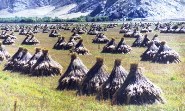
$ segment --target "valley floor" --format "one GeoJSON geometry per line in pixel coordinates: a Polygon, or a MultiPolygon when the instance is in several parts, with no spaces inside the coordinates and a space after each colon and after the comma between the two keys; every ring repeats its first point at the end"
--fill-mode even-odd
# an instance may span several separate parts
{"type": "MultiPolygon", "coordinates": [[[[94,36],[86,35],[82,35],[84,42],[85,47],[90,50],[91,55],[83,56],[79,56],[87,67],[90,68],[93,66],[96,61],[96,57],[99,56],[103,57],[107,66],[108,71],[111,72],[115,59],[122,59],[122,64],[128,72],[131,63],[139,63],[139,65],[145,69],[144,74],[149,79],[155,84],[161,88],[164,94],[163,95],[166,100],[166,103],[161,105],[153,104],[155,105],[137,106],[130,105],[122,106],[111,106],[109,101],[97,101],[94,96],[87,97],[85,96],[76,96],[76,91],[57,91],[56,89],[60,76],[52,77],[31,77],[18,73],[14,73],[2,71],[6,62],[3,62],[0,66],[0,111],[9,111],[14,109],[14,104],[17,100],[17,111],[152,111],[184,111],[185,109],[185,57],[185,34],[161,34],[158,32],[149,33],[149,37],[152,38],[154,34],[158,33],[160,40],[164,40],[167,41],[168,45],[175,50],[181,55],[181,63],[177,64],[171,64],[167,65],[161,64],[156,64],[148,62],[141,62],[140,59],[141,54],[147,49],[143,48],[133,48],[131,54],[124,55],[120,54],[102,54],[101,52],[103,45],[98,46],[97,44],[93,44],[92,40],[94,36]]],[[[38,33],[35,37],[42,43],[38,46],[23,46],[26,48],[33,54],[36,47],[47,48],[51,56],[54,60],[58,62],[64,67],[63,72],[67,69],[70,59],[69,51],[57,50],[52,49],[54,45],[58,38],[49,38],[47,34],[38,33]]],[[[15,45],[9,46],[5,46],[12,56],[16,52],[21,43],[25,37],[17,34],[16,32],[17,38],[15,45]]],[[[104,34],[109,38],[115,38],[117,42],[120,40],[123,35],[119,33],[120,26],[114,29],[110,29],[104,34]]],[[[63,31],[63,30],[59,33],[68,39],[72,34],[70,31],[63,31]]],[[[135,39],[131,38],[126,38],[126,42],[131,45],[135,39]]]]}

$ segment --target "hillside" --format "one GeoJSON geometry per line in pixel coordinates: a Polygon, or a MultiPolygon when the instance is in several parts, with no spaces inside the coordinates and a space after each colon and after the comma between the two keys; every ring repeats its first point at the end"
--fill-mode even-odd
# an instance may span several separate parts
{"type": "Polygon", "coordinates": [[[67,18],[74,18],[76,17],[89,15],[94,16],[108,16],[115,19],[126,18],[139,18],[160,19],[173,19],[184,18],[185,12],[185,0],[0,0],[0,13],[2,18],[9,17],[16,17],[14,16],[23,17],[36,17],[34,16],[43,17],[47,16],[52,17],[58,17],[66,19],[67,18]]]}

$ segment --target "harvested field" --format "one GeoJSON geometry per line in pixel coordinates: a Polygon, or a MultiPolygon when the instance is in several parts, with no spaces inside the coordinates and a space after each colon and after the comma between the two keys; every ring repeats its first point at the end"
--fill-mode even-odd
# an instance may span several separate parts
{"type": "MultiPolygon", "coordinates": [[[[130,69],[130,64],[135,63],[139,64],[139,67],[144,67],[144,76],[148,78],[153,83],[162,89],[163,93],[163,97],[165,98],[166,102],[165,104],[157,104],[142,106],[127,105],[119,106],[111,106],[111,101],[97,101],[94,96],[76,96],[76,91],[60,91],[56,90],[58,85],[58,81],[61,76],[47,77],[31,77],[23,74],[6,71],[3,71],[5,65],[8,61],[3,61],[0,66],[0,110],[4,111],[9,110],[13,110],[15,101],[17,101],[17,110],[24,111],[88,111],[118,111],[131,110],[136,111],[141,110],[147,111],[154,110],[175,111],[173,110],[181,111],[185,110],[185,55],[185,34],[181,34],[161,33],[158,31],[154,31],[148,34],[148,38],[151,40],[155,34],[159,34],[158,35],[161,41],[166,41],[169,46],[177,52],[179,53],[181,62],[177,64],[166,64],[152,63],[148,61],[139,61],[142,59],[140,57],[144,52],[147,48],[141,47],[132,47],[132,51],[128,54],[100,53],[105,45],[106,44],[96,44],[92,43],[92,39],[96,36],[94,35],[81,34],[81,38],[82,36],[84,46],[90,51],[90,55],[80,55],[78,56],[83,62],[85,66],[89,69],[96,63],[96,57],[103,57],[105,66],[110,74],[114,66],[115,59],[122,59],[122,65],[128,72],[130,69]]],[[[18,49],[20,45],[25,48],[33,55],[35,52],[35,48],[38,47],[49,50],[49,54],[51,55],[52,59],[58,62],[63,68],[62,74],[66,71],[71,61],[70,50],[59,50],[53,49],[54,44],[57,42],[58,38],[56,37],[49,37],[49,33],[42,33],[42,30],[40,33],[36,33],[35,36],[41,44],[37,45],[21,45],[26,36],[22,35],[19,35],[19,31],[14,33],[17,38],[14,45],[6,45],[6,50],[10,53],[11,57],[18,49]]],[[[116,26],[118,27],[112,28],[108,28],[108,31],[104,32],[104,33],[109,39],[114,38],[118,44],[124,34],[119,33],[121,25],[116,26]]],[[[69,30],[65,30],[61,29],[58,33],[66,38],[67,42],[73,33],[69,30]]],[[[127,44],[131,47],[136,38],[129,38],[125,37],[126,44],[127,44]]]]}

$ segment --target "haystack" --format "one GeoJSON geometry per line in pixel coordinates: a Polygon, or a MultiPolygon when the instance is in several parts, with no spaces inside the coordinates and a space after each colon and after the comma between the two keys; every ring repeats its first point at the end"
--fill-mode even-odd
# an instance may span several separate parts
{"type": "Polygon", "coordinates": [[[53,29],[49,35],[49,37],[58,37],[59,36],[58,31],[54,29],[54,31],[53,29]]]}
{"type": "Polygon", "coordinates": [[[109,42],[109,39],[102,33],[98,33],[100,34],[97,34],[93,40],[93,43],[105,43],[109,42]]]}
{"type": "Polygon", "coordinates": [[[156,86],[142,74],[141,68],[138,68],[138,65],[134,64],[132,64],[130,70],[130,72],[125,81],[121,87],[121,88],[117,90],[115,94],[113,95],[112,104],[115,105],[121,105],[123,104],[130,105],[128,104],[137,105],[151,104],[156,103],[164,103],[163,98],[162,100],[161,93],[162,93],[161,89],[156,86]]]}
{"type": "Polygon", "coordinates": [[[23,40],[22,44],[27,45],[36,45],[40,43],[34,35],[33,34],[31,35],[27,35],[27,37],[23,40]]]}
{"type": "Polygon", "coordinates": [[[114,52],[116,47],[117,47],[117,45],[114,38],[112,38],[110,42],[109,42],[103,47],[103,51],[101,52],[106,53],[110,53],[114,52]]]}
{"type": "Polygon", "coordinates": [[[144,39],[142,35],[139,35],[138,38],[137,37],[132,46],[133,47],[141,47],[141,45],[144,39]]]}
{"type": "Polygon", "coordinates": [[[66,45],[65,48],[67,50],[73,48],[77,43],[75,39],[71,38],[70,39],[66,45]]]}
{"type": "Polygon", "coordinates": [[[108,78],[109,73],[107,72],[106,67],[104,64],[104,60],[101,58],[97,58],[97,60],[94,66],[90,69],[82,82],[81,86],[80,91],[79,90],[80,95],[93,95],[97,94],[97,93],[101,86],[108,78]]]}
{"type": "Polygon", "coordinates": [[[124,33],[124,37],[133,37],[134,35],[134,31],[133,31],[129,29],[128,30],[128,31],[124,33]]]}
{"type": "Polygon", "coordinates": [[[8,35],[6,36],[9,37],[12,39],[17,39],[17,38],[14,34],[14,32],[12,32],[8,35]]]}
{"type": "Polygon", "coordinates": [[[16,42],[15,41],[15,40],[10,37],[6,37],[8,38],[4,39],[3,44],[6,45],[11,45],[16,42]]]}
{"type": "Polygon", "coordinates": [[[147,47],[149,45],[150,39],[149,40],[147,33],[144,37],[144,38],[141,44],[141,47],[147,47]]]}
{"type": "Polygon", "coordinates": [[[1,41],[0,44],[0,61],[7,60],[10,58],[10,55],[7,51],[4,45],[2,45],[1,41]]]}
{"type": "Polygon", "coordinates": [[[14,29],[14,32],[19,32],[20,27],[17,25],[16,25],[14,29]]]}
{"type": "Polygon", "coordinates": [[[123,34],[128,32],[129,30],[130,32],[130,29],[125,27],[122,27],[119,33],[123,33],[123,34]]]}
{"type": "Polygon", "coordinates": [[[80,55],[88,55],[89,53],[88,49],[84,47],[82,38],[71,51],[71,53],[76,53],[80,55]]]}
{"type": "Polygon", "coordinates": [[[138,31],[137,27],[134,31],[133,36],[135,38],[139,38],[141,35],[140,31],[138,31]]]}
{"type": "Polygon", "coordinates": [[[20,35],[26,35],[27,32],[25,28],[21,28],[19,34],[20,35]]]}
{"type": "Polygon", "coordinates": [[[152,61],[156,55],[159,49],[155,44],[154,42],[151,42],[150,45],[146,51],[142,54],[141,59],[143,61],[152,61]]]}
{"type": "Polygon", "coordinates": [[[18,72],[22,70],[24,65],[30,60],[32,56],[28,51],[27,49],[23,49],[23,54],[22,55],[18,60],[14,62],[14,66],[12,71],[18,71],[18,72]]]}
{"type": "Polygon", "coordinates": [[[8,36],[7,31],[2,31],[0,35],[0,39],[4,39],[7,38],[7,34],[8,36]]]}
{"type": "Polygon", "coordinates": [[[87,73],[88,71],[87,67],[86,67],[80,59],[81,58],[79,58],[74,54],[72,54],[71,57],[71,61],[66,71],[62,76],[59,81],[59,85],[57,89],[62,90],[66,89],[69,90],[74,90],[79,89],[80,85],[80,84],[87,73]]]}
{"type": "Polygon", "coordinates": [[[43,28],[42,33],[49,33],[50,30],[48,26],[46,24],[43,28]]]}
{"type": "Polygon", "coordinates": [[[62,37],[58,37],[58,41],[56,43],[53,48],[56,49],[65,49],[67,43],[66,42],[64,37],[60,38],[62,37]]]}
{"type": "Polygon", "coordinates": [[[154,42],[157,47],[159,47],[161,44],[161,40],[160,42],[159,38],[157,34],[155,34],[151,41],[154,42]]]}
{"type": "Polygon", "coordinates": [[[71,38],[76,39],[81,39],[81,37],[78,33],[74,32],[71,37],[71,38]]]}
{"type": "Polygon", "coordinates": [[[31,27],[29,27],[25,35],[29,35],[34,34],[31,27]]]}
{"type": "Polygon", "coordinates": [[[89,35],[97,35],[99,33],[95,28],[91,28],[88,32],[89,35]]]}
{"type": "Polygon", "coordinates": [[[34,26],[34,27],[32,32],[35,33],[39,33],[39,26],[38,25],[34,26]]]}
{"type": "Polygon", "coordinates": [[[128,74],[128,72],[123,68],[121,64],[121,60],[120,59],[116,59],[115,62],[114,67],[111,73],[111,74],[106,82],[103,84],[97,97],[99,98],[97,99],[101,99],[105,100],[108,99],[112,99],[113,94],[117,91],[116,90],[120,88],[124,82],[128,74]]]}
{"type": "Polygon", "coordinates": [[[166,43],[167,42],[161,42],[161,45],[154,59],[153,58],[153,62],[163,63],[166,64],[173,63],[177,63],[182,62],[180,60],[180,56],[176,51],[171,49],[166,43]]]}
{"type": "Polygon", "coordinates": [[[85,34],[86,32],[87,31],[83,29],[85,28],[79,28],[77,31],[78,34],[85,34]]]}
{"type": "Polygon", "coordinates": [[[31,75],[34,76],[51,76],[60,75],[62,70],[62,66],[51,58],[49,55],[48,50],[43,50],[43,54],[42,55],[33,66],[30,71],[31,75]]]}
{"type": "Polygon", "coordinates": [[[115,50],[115,53],[120,53],[125,54],[131,52],[132,48],[128,45],[126,43],[124,38],[123,37],[117,46],[115,50]]]}
{"type": "Polygon", "coordinates": [[[36,48],[35,54],[34,54],[28,62],[24,65],[22,69],[22,73],[27,74],[29,74],[32,66],[36,63],[38,59],[42,56],[42,52],[40,48],[36,48]]]}
{"type": "Polygon", "coordinates": [[[21,47],[19,47],[18,51],[14,54],[5,66],[4,70],[12,70],[14,68],[14,64],[18,61],[19,61],[23,54],[23,48],[21,47]]]}

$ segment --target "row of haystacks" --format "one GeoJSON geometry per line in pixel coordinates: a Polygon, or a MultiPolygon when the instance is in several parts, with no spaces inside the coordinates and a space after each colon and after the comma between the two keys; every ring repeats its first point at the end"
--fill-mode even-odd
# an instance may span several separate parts
{"type": "Polygon", "coordinates": [[[126,54],[131,52],[132,50],[132,49],[128,44],[127,46],[126,42],[124,38],[121,38],[120,43],[119,41],[118,45],[113,37],[103,48],[102,53],[117,53],[126,54]]]}
{"type": "Polygon", "coordinates": [[[60,75],[63,68],[62,67],[62,66],[51,58],[48,52],[48,50],[41,50],[40,48],[36,48],[35,54],[33,56],[29,53],[27,49],[20,47],[16,53],[9,59],[7,64],[5,66],[4,70],[8,70],[12,72],[21,72],[23,74],[27,74],[31,76],[51,76],[60,75]]]}
{"type": "MultiPolygon", "coordinates": [[[[18,38],[14,35],[14,32],[12,32],[9,34],[2,32],[3,33],[1,36],[0,34],[0,39],[4,39],[2,43],[5,45],[12,45],[16,42],[14,41],[18,38]],[[6,35],[3,35],[4,33],[6,35]]],[[[27,37],[23,40],[22,44],[25,45],[36,45],[40,43],[38,39],[35,37],[34,33],[30,33],[28,34],[23,34],[27,37]]]]}
{"type": "Polygon", "coordinates": [[[181,62],[180,57],[180,56],[176,51],[169,47],[165,41],[161,42],[161,44],[158,48],[157,45],[154,43],[156,42],[151,42],[148,48],[141,56],[141,60],[144,61],[149,61],[157,63],[169,64],[170,63],[179,63],[181,62]]]}
{"type": "Polygon", "coordinates": [[[12,32],[9,34],[8,35],[8,31],[2,31],[1,36],[0,34],[0,39],[3,39],[2,43],[4,44],[2,45],[11,45],[15,43],[15,41],[17,38],[14,34],[14,32],[12,32]]]}
{"type": "Polygon", "coordinates": [[[146,51],[141,55],[141,60],[144,61],[151,61],[151,62],[167,64],[172,63],[177,63],[181,62],[180,60],[180,56],[176,51],[169,47],[165,41],[160,41],[158,36],[157,34],[155,35],[154,36],[152,40],[149,40],[147,35],[144,36],[146,37],[140,36],[137,38],[136,39],[133,44],[132,47],[148,47],[146,51]]]}
{"type": "Polygon", "coordinates": [[[36,38],[34,34],[27,34],[25,39],[23,40],[22,45],[38,45],[40,43],[38,39],[36,38]]]}
{"type": "Polygon", "coordinates": [[[71,37],[69,41],[67,43],[64,37],[59,37],[57,42],[55,44],[53,48],[59,50],[70,50],[70,53],[76,53],[80,55],[90,55],[90,54],[89,50],[85,47],[83,43],[83,39],[81,39],[78,41],[72,37],[71,37]]]}
{"type": "Polygon", "coordinates": [[[151,40],[149,39],[147,33],[145,36],[141,35],[137,37],[135,41],[133,42],[132,47],[148,47],[152,41],[153,42],[154,42],[157,47],[159,47],[161,43],[161,41],[160,41],[158,36],[156,33],[154,36],[151,40]]]}
{"type": "Polygon", "coordinates": [[[69,66],[65,73],[62,76],[59,81],[59,84],[57,88],[59,90],[77,90],[77,94],[80,95],[87,95],[85,96],[95,95],[97,100],[106,100],[110,99],[111,100],[113,105],[118,104],[116,105],[129,104],[140,105],[158,103],[164,103],[164,101],[162,97],[161,96],[162,91],[143,75],[141,68],[139,68],[137,64],[132,64],[129,73],[125,70],[121,64],[121,60],[116,58],[114,67],[110,75],[109,74],[104,63],[104,60],[101,58],[97,58],[95,65],[89,70],[88,69],[83,63],[74,53],[71,57],[71,61],[69,66]]]}

